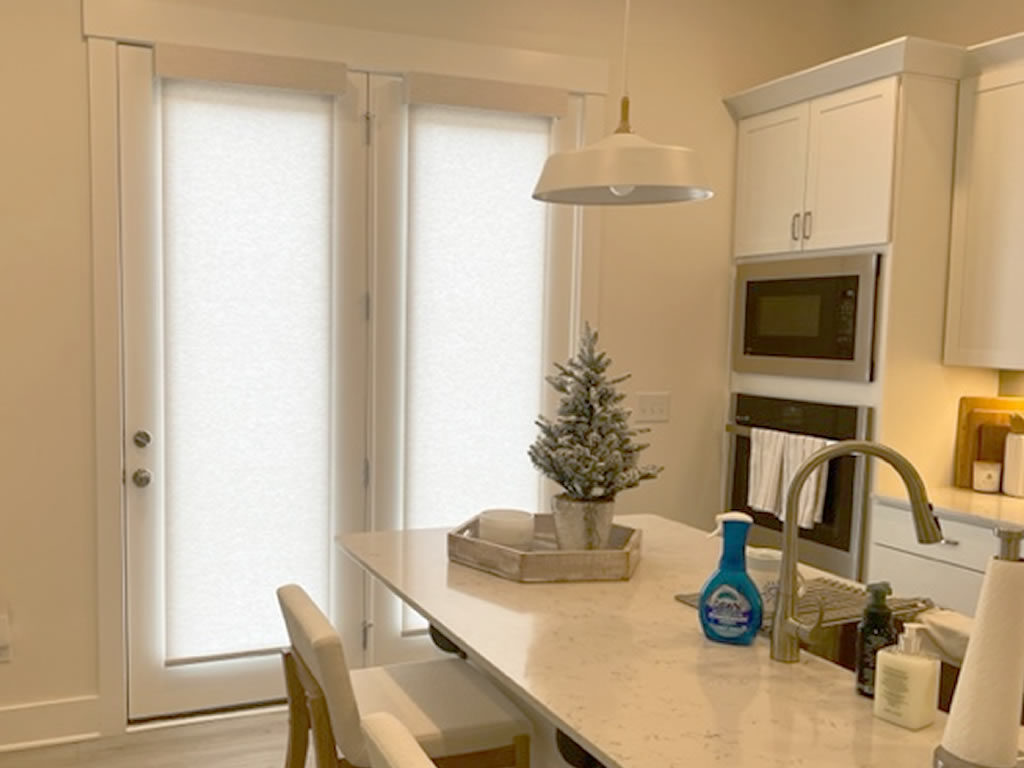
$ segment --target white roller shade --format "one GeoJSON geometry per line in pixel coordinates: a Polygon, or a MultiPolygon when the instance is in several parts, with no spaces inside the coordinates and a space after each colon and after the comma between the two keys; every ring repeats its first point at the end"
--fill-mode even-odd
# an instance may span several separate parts
{"type": "Polygon", "coordinates": [[[158,77],[191,80],[201,80],[281,88],[319,93],[340,94],[345,92],[347,84],[347,69],[346,64],[299,58],[261,55],[188,46],[160,44],[154,48],[155,71],[158,77]]]}
{"type": "Polygon", "coordinates": [[[410,104],[431,104],[474,108],[561,118],[568,113],[569,93],[563,89],[471,78],[454,77],[412,72],[406,75],[406,101],[410,104]]]}

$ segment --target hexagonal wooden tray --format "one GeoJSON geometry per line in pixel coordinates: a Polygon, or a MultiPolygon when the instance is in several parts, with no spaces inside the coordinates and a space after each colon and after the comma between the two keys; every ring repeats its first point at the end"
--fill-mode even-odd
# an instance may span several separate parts
{"type": "Polygon", "coordinates": [[[450,532],[447,537],[448,556],[450,560],[508,579],[521,582],[541,582],[615,580],[628,580],[636,569],[641,555],[641,531],[613,523],[608,548],[599,550],[559,550],[556,543],[553,516],[549,514],[537,514],[535,518],[534,539],[529,549],[518,549],[480,539],[478,517],[473,518],[450,532]]]}

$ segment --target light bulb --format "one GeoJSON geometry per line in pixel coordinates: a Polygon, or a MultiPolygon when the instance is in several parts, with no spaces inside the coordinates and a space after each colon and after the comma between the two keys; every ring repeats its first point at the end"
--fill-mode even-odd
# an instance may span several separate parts
{"type": "Polygon", "coordinates": [[[612,185],[608,187],[610,192],[617,197],[624,197],[633,193],[635,189],[635,185],[612,185]]]}

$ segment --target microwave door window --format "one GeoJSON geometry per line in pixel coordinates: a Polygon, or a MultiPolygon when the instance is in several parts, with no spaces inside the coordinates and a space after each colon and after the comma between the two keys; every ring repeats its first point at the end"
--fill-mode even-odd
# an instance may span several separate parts
{"type": "Polygon", "coordinates": [[[856,303],[858,278],[853,275],[783,280],[752,280],[747,285],[744,342],[744,353],[748,355],[845,360],[853,360],[855,349],[856,303]]]}
{"type": "Polygon", "coordinates": [[[758,335],[765,337],[790,337],[796,339],[817,339],[821,333],[821,295],[808,294],[804,295],[776,296],[770,295],[759,298],[757,309],[758,327],[758,335]]]}

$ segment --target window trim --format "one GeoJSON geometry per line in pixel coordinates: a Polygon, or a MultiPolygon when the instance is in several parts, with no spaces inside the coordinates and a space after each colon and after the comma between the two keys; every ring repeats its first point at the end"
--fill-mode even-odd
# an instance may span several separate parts
{"type": "Polygon", "coordinates": [[[457,77],[471,77],[560,88],[579,94],[608,94],[610,78],[609,60],[411,35],[163,2],[159,0],[82,0],[83,34],[88,38],[105,38],[137,44],[169,44],[348,63],[351,68],[374,73],[426,72],[457,77]]]}

